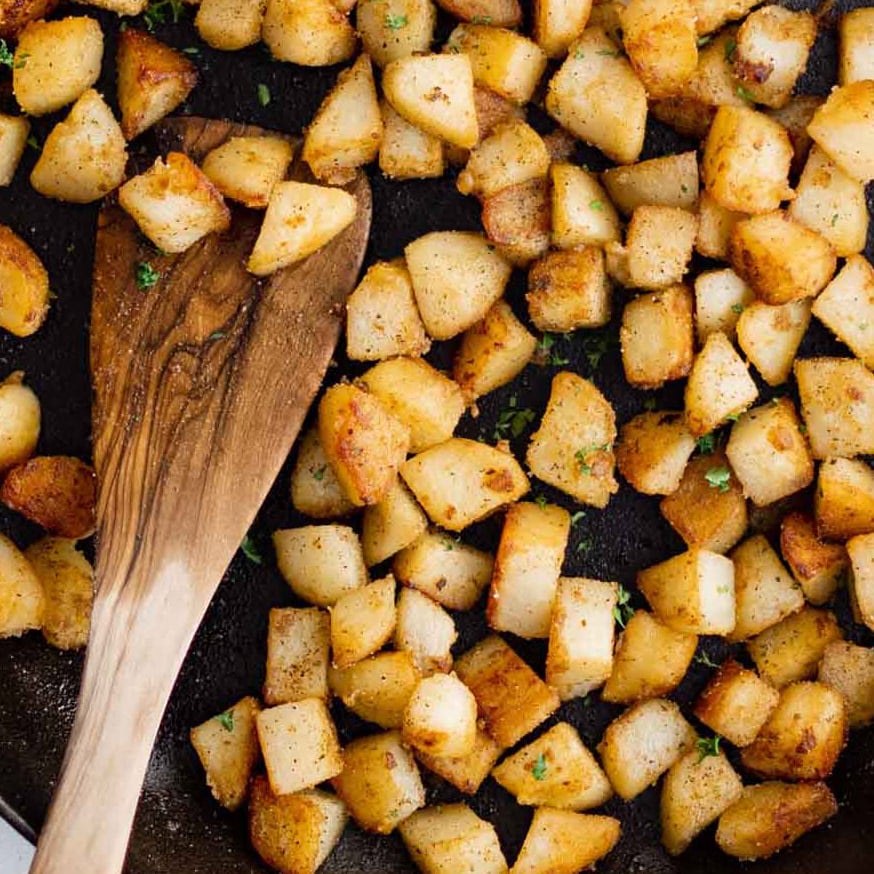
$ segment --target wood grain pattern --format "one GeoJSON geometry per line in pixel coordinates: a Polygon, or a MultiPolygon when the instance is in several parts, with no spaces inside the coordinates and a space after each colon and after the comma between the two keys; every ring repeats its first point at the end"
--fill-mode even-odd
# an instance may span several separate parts
{"type": "MultiPolygon", "coordinates": [[[[343,305],[360,271],[370,226],[371,202],[367,179],[362,174],[348,188],[359,200],[359,216],[349,228],[313,256],[260,282],[243,267],[260,226],[261,214],[237,208],[229,232],[210,236],[180,255],[160,255],[141,237],[131,219],[113,202],[100,212],[95,259],[91,338],[94,456],[98,476],[96,598],[78,712],[61,776],[31,871],[35,874],[118,874],[122,867],[132,820],[154,739],[178,670],[216,587],[289,452],[330,361],[341,329],[343,305]],[[142,290],[135,281],[135,264],[147,261],[162,277],[152,289],[142,290]]],[[[231,136],[261,134],[260,129],[202,119],[176,119],[164,124],[160,138],[166,146],[186,151],[196,160],[231,136]]]]}

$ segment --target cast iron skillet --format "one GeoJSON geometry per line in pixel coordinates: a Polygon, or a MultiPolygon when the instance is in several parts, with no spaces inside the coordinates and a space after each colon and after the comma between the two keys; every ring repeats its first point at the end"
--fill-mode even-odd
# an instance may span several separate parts
{"type": "MultiPolygon", "coordinates": [[[[294,605],[294,599],[275,566],[267,535],[275,528],[300,524],[288,497],[290,462],[278,479],[252,531],[265,559],[258,566],[239,554],[222,584],[189,653],[168,709],[151,762],[131,844],[127,869],[135,874],[246,874],[263,870],[246,842],[244,814],[228,815],[211,799],[188,739],[188,729],[246,694],[257,694],[263,678],[267,613],[270,607],[294,605]]],[[[0,375],[21,368],[43,402],[44,424],[38,452],[89,456],[88,316],[95,208],[57,204],[35,195],[26,182],[36,154],[29,149],[12,188],[0,190],[0,221],[10,224],[44,258],[57,296],[46,324],[35,337],[23,340],[0,334],[0,375]]],[[[72,721],[82,657],[51,650],[36,633],[22,640],[0,641],[0,812],[31,838],[44,817],[72,721]]],[[[263,47],[226,55],[205,48],[188,20],[156,29],[161,39],[181,47],[197,46],[201,83],[182,112],[226,117],[296,134],[311,117],[336,76],[337,69],[310,70],[273,62],[263,47]],[[267,84],[273,99],[265,108],[258,101],[257,84],[267,84]]],[[[871,844],[866,830],[874,826],[874,730],[855,733],[830,782],[841,804],[836,818],[783,854],[754,866],[763,874],[820,874],[865,874],[871,870],[871,844]]],[[[573,533],[564,573],[616,580],[633,589],[635,570],[682,551],[683,545],[659,514],[656,499],[639,495],[624,483],[605,511],[589,510],[573,533]]],[[[390,183],[373,171],[374,225],[367,262],[397,256],[407,242],[430,230],[479,228],[477,203],[456,193],[452,173],[440,180],[390,183]]],[[[681,859],[671,861],[658,844],[658,790],[652,787],[631,804],[611,800],[605,811],[622,819],[623,837],[618,847],[598,868],[606,874],[733,873],[750,868],[723,855],[706,834],[681,859]]],[[[555,351],[569,359],[568,368],[592,378],[615,405],[620,424],[642,409],[645,395],[628,387],[622,378],[615,322],[601,332],[580,332],[557,343],[555,351]]],[[[325,874],[413,871],[398,837],[375,838],[352,826],[323,868],[325,874]]],[[[490,440],[498,413],[514,394],[520,407],[543,412],[554,368],[530,365],[517,383],[484,400],[477,420],[465,415],[458,433],[490,440]]],[[[491,780],[471,803],[478,813],[496,824],[507,857],[512,859],[522,843],[531,815],[491,780]]],[[[591,746],[622,708],[597,702],[570,701],[550,722],[569,719],[591,746]]],[[[833,30],[824,27],[798,92],[824,94],[835,80],[836,42],[833,30]]],[[[113,102],[116,18],[89,7],[73,10],[99,18],[107,37],[106,60],[99,88],[113,102]]],[[[648,132],[643,158],[688,148],[691,144],[654,122],[648,132]]],[[[0,507],[0,529],[23,546],[40,536],[37,528],[0,507]]],[[[486,631],[481,610],[455,616],[460,630],[456,653],[464,650],[486,631]]],[[[801,352],[848,354],[814,322],[801,352]]],[[[673,697],[688,705],[713,670],[697,664],[673,697]]],[[[423,769],[430,803],[460,800],[459,794],[423,769]]],[[[500,520],[490,520],[464,535],[477,545],[495,548],[500,520]]],[[[512,639],[511,643],[540,671],[545,657],[545,643],[512,639]]],[[[849,622],[845,593],[835,605],[852,640],[872,644],[872,635],[849,622]]],[[[681,388],[672,385],[657,393],[659,408],[682,408],[681,388]]],[[[374,729],[345,713],[340,722],[344,740],[374,729]]],[[[524,275],[515,275],[508,297],[524,319],[524,275]]],[[[576,160],[597,170],[607,166],[602,156],[581,146],[576,160]]],[[[451,344],[443,344],[428,358],[443,368],[451,362],[451,344]]],[[[717,661],[728,653],[725,643],[709,638],[702,646],[717,661]]],[[[571,507],[563,495],[535,481],[534,492],[571,507]]],[[[780,514],[758,513],[757,526],[769,533],[780,514]]],[[[56,117],[36,121],[35,132],[41,142],[56,117]]],[[[335,375],[357,370],[341,359],[335,375]]],[[[521,458],[528,432],[513,447],[521,458]]],[[[439,36],[444,37],[452,23],[442,18],[439,36]]],[[[536,127],[551,128],[543,117],[533,117],[536,127]]],[[[840,11],[866,2],[837,3],[840,11]]],[[[763,385],[763,399],[775,393],[763,385]]]]}

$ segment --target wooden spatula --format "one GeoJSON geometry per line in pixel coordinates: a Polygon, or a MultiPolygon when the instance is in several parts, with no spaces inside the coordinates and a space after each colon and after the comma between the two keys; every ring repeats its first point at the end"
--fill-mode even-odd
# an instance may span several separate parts
{"type": "MultiPolygon", "coordinates": [[[[118,874],[122,868],[136,806],[158,726],[186,651],[217,586],[289,452],[327,368],[339,336],[344,302],[359,275],[371,223],[371,195],[363,174],[348,189],[359,201],[356,221],[321,251],[259,283],[243,267],[259,228],[261,215],[239,209],[227,234],[210,236],[179,256],[156,254],[120,207],[109,203],[100,213],[96,247],[91,334],[91,363],[95,393],[93,418],[94,458],[98,477],[96,598],[76,721],[31,871],[35,874],[118,874]],[[141,289],[134,278],[137,263],[148,262],[161,276],[154,288],[141,289]]],[[[189,117],[165,123],[159,137],[167,148],[185,151],[195,160],[230,137],[263,135],[262,129],[189,117]]]]}

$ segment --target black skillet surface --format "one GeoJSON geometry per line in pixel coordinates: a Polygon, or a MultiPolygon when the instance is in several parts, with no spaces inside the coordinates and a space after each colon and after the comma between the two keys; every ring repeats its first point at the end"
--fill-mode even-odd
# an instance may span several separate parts
{"type": "MultiPolygon", "coordinates": [[[[267,610],[296,603],[275,567],[268,537],[271,530],[302,523],[288,501],[289,462],[274,487],[252,531],[265,559],[257,566],[239,553],[220,587],[189,654],[168,709],[151,762],[131,844],[127,869],[134,874],[246,874],[263,870],[246,842],[244,815],[228,815],[212,801],[187,738],[189,727],[220,711],[245,694],[257,694],[263,679],[267,610]]],[[[36,157],[30,149],[12,187],[0,190],[0,221],[9,224],[33,246],[46,263],[57,296],[45,326],[30,340],[0,334],[0,375],[22,368],[42,401],[44,422],[38,452],[89,455],[89,384],[87,362],[90,275],[96,208],[56,204],[36,195],[25,182],[36,157]]],[[[36,633],[21,640],[0,641],[0,809],[30,837],[43,820],[73,718],[82,657],[51,650],[36,633]]],[[[202,81],[182,112],[226,117],[296,134],[311,117],[334,80],[337,69],[309,70],[273,62],[261,47],[234,54],[216,53],[201,44],[188,18],[181,22],[157,27],[159,37],[179,47],[194,47],[202,81]],[[267,84],[273,99],[263,108],[258,101],[258,83],[267,84]]],[[[872,847],[867,831],[874,826],[874,730],[855,733],[830,782],[841,804],[836,818],[781,855],[754,867],[763,874],[868,874],[872,869],[872,847]]],[[[636,570],[681,551],[684,546],[658,513],[657,500],[640,495],[624,484],[605,511],[589,510],[573,532],[564,573],[618,580],[632,589],[636,570]]],[[[390,183],[373,172],[374,224],[367,262],[398,256],[407,242],[432,229],[479,229],[477,204],[455,192],[453,174],[436,181],[390,183]]],[[[706,834],[679,860],[669,860],[658,842],[658,789],[651,788],[631,804],[611,800],[605,811],[622,819],[624,835],[617,849],[598,868],[606,874],[698,874],[705,870],[718,874],[752,869],[721,854],[706,834]]],[[[620,424],[644,408],[646,394],[629,388],[622,379],[615,320],[607,329],[559,338],[552,352],[569,360],[565,367],[592,378],[615,406],[620,424]]],[[[323,869],[326,874],[413,871],[398,837],[374,838],[351,826],[323,869]]],[[[479,418],[464,416],[459,434],[491,440],[497,416],[515,395],[519,407],[543,412],[555,366],[529,366],[515,383],[483,401],[479,418]]],[[[515,858],[531,816],[490,780],[471,805],[496,825],[507,857],[515,858]]],[[[835,34],[824,26],[798,92],[824,94],[836,78],[835,34]]],[[[590,746],[622,708],[595,702],[571,701],[554,717],[572,721],[590,746]]],[[[106,60],[99,88],[114,101],[114,42],[119,19],[89,7],[74,10],[100,18],[107,38],[106,60]]],[[[643,158],[690,148],[690,144],[654,122],[648,132],[643,158]]],[[[40,535],[37,528],[0,507],[0,529],[23,547],[40,535]]],[[[461,635],[455,652],[461,652],[485,632],[482,610],[455,616],[461,635]]],[[[847,353],[814,322],[802,348],[802,355],[825,352],[847,353]]],[[[673,698],[687,705],[705,683],[711,669],[697,663],[673,698]]],[[[501,523],[492,519],[464,535],[476,544],[494,549],[501,523]]],[[[460,800],[458,793],[424,771],[429,802],[460,800]]],[[[545,656],[545,643],[515,640],[511,641],[538,671],[545,656]]],[[[852,639],[872,644],[872,635],[849,623],[844,594],[836,606],[852,639]]],[[[655,393],[659,408],[682,407],[679,385],[655,393]]],[[[524,318],[524,276],[516,274],[508,295],[524,318]]],[[[369,731],[367,725],[344,714],[340,721],[345,739],[369,731]]],[[[607,166],[602,156],[581,146],[576,160],[597,169],[607,166]]],[[[534,492],[576,510],[566,497],[534,481],[534,492]]],[[[440,344],[429,358],[440,367],[451,361],[451,344],[440,344]]],[[[718,660],[728,651],[720,640],[709,639],[702,648],[718,660]]],[[[40,142],[56,118],[34,124],[40,142]]],[[[333,375],[357,370],[341,359],[333,375]]],[[[531,122],[546,131],[550,124],[538,116],[531,122]]],[[[513,446],[522,454],[528,431],[513,446]]],[[[852,0],[839,9],[868,4],[852,0]]],[[[450,24],[441,18],[442,37],[450,24]]],[[[763,398],[775,393],[763,386],[763,398]]]]}

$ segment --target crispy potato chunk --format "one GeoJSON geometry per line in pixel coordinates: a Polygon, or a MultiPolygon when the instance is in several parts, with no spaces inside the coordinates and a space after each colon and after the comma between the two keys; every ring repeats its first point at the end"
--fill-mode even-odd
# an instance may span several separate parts
{"type": "Polygon", "coordinates": [[[769,385],[778,385],[784,383],[790,375],[795,356],[810,322],[811,304],[809,299],[802,299],[775,306],[756,301],[747,305],[739,318],[736,326],[738,343],[744,353],[769,385]]]}
{"type": "MultiPolygon", "coordinates": [[[[383,134],[379,154],[379,166],[381,171],[390,178],[401,180],[415,178],[430,178],[442,176],[445,168],[444,149],[441,140],[411,124],[396,112],[387,101],[382,100],[380,104],[383,121],[383,134]]],[[[376,4],[373,0],[360,8],[369,8],[376,4]]]]}
{"type": "Polygon", "coordinates": [[[428,52],[432,42],[436,18],[435,9],[430,0],[371,0],[371,2],[356,4],[356,24],[364,49],[378,66],[383,67],[397,59],[428,52]],[[403,22],[402,26],[397,26],[398,22],[403,22]]]}
{"type": "Polygon", "coordinates": [[[874,531],[874,473],[868,464],[860,460],[840,458],[828,458],[820,466],[814,501],[817,534],[833,540],[846,540],[851,537],[874,531]]]}
{"type": "Polygon", "coordinates": [[[874,268],[864,255],[851,255],[841,270],[814,301],[812,311],[814,315],[857,355],[869,369],[874,368],[874,331],[871,324],[874,319],[874,268]]]}
{"type": "Polygon", "coordinates": [[[503,751],[499,744],[481,729],[477,728],[473,751],[467,755],[456,757],[440,757],[417,751],[416,755],[420,763],[464,794],[471,795],[475,794],[486,779],[503,751]]]}
{"type": "Polygon", "coordinates": [[[421,680],[408,701],[404,714],[402,733],[403,741],[413,748],[434,756],[455,757],[472,754],[475,747],[477,724],[477,702],[468,687],[453,674],[436,673],[421,680]]]}
{"type": "MultiPolygon", "coordinates": [[[[0,473],[26,461],[32,454],[36,448],[41,426],[41,410],[39,401],[34,391],[24,384],[24,373],[16,370],[0,383],[0,473]]],[[[0,225],[0,241],[6,228],[0,225]]],[[[2,283],[2,272],[0,272],[0,287],[4,287],[2,283]]]]}
{"type": "Polygon", "coordinates": [[[327,681],[330,641],[330,619],[328,613],[317,608],[275,608],[270,610],[267,640],[267,653],[263,691],[264,702],[269,706],[288,703],[310,698],[327,698],[328,692],[327,681]]]}
{"type": "Polygon", "coordinates": [[[533,0],[532,24],[533,38],[549,58],[560,58],[566,54],[570,45],[581,35],[587,23],[592,7],[592,0],[533,0]]]}
{"type": "Polygon", "coordinates": [[[40,628],[42,624],[45,604],[45,596],[37,574],[20,550],[4,535],[0,534],[0,638],[20,636],[29,630],[40,628]]]}
{"type": "Polygon", "coordinates": [[[30,22],[48,17],[58,4],[58,0],[5,0],[0,6],[0,38],[7,40],[16,38],[20,33],[30,22]]]}
{"type": "Polygon", "coordinates": [[[26,116],[15,116],[0,113],[0,187],[8,186],[12,181],[24,151],[30,130],[30,124],[26,116]]]}
{"type": "Polygon", "coordinates": [[[726,23],[743,18],[756,4],[756,0],[693,0],[692,5],[696,13],[696,24],[698,33],[702,35],[711,33],[719,29],[726,23]]]}
{"type": "MultiPolygon", "coordinates": [[[[426,595],[415,589],[403,587],[399,594],[397,604],[397,622],[394,637],[395,648],[410,654],[423,677],[451,670],[453,659],[450,649],[458,637],[454,621],[446,610],[426,595]]],[[[475,743],[475,749],[480,745],[475,743]]]]}
{"type": "Polygon", "coordinates": [[[137,16],[144,12],[148,4],[148,0],[86,0],[86,4],[111,11],[120,16],[137,16]]]}
{"type": "Polygon", "coordinates": [[[394,634],[396,622],[395,595],[395,580],[390,574],[382,579],[346,593],[339,598],[330,610],[330,632],[332,659],[335,667],[342,669],[363,659],[381,649],[394,634]]]}
{"type": "Polygon", "coordinates": [[[291,478],[291,496],[292,504],[297,511],[317,519],[331,519],[347,515],[356,508],[346,497],[327,459],[319,437],[317,427],[312,427],[300,440],[297,456],[291,478]]]}
{"type": "Polygon", "coordinates": [[[643,205],[636,209],[628,227],[625,247],[630,284],[635,287],[657,289],[673,285],[680,282],[687,271],[695,240],[697,228],[697,219],[682,208],[643,205]]]}
{"type": "Polygon", "coordinates": [[[839,84],[846,85],[857,81],[874,79],[874,52],[872,52],[872,33],[874,33],[874,12],[869,6],[846,11],[840,20],[839,29],[840,42],[839,61],[839,84]]]}
{"type": "Polygon", "coordinates": [[[735,337],[737,324],[745,308],[752,304],[755,298],[752,290],[730,267],[720,270],[707,271],[699,274],[694,280],[696,330],[698,341],[703,345],[712,333],[721,332],[732,341],[735,337]]]}
{"type": "Polygon", "coordinates": [[[851,728],[857,728],[870,724],[874,719],[874,649],[842,641],[834,641],[827,646],[819,668],[818,681],[838,691],[843,697],[847,706],[848,721],[851,728]]]}
{"type": "Polygon", "coordinates": [[[815,113],[808,127],[809,135],[837,165],[852,177],[865,184],[874,178],[874,89],[874,79],[855,82],[833,89],[826,101],[815,113]]]}
{"type": "Polygon", "coordinates": [[[679,208],[694,212],[697,206],[699,186],[699,175],[697,154],[694,150],[683,153],[656,158],[629,165],[607,169],[602,175],[602,180],[612,202],[627,216],[631,216],[638,207],[646,205],[679,208]]]}
{"type": "Polygon", "coordinates": [[[619,840],[621,828],[619,820],[608,816],[584,814],[542,806],[536,810],[513,869],[514,874],[571,874],[589,868],[611,851],[619,840]]]}
{"type": "Polygon", "coordinates": [[[744,213],[729,210],[719,204],[707,190],[701,190],[698,201],[698,230],[695,247],[698,253],[707,257],[722,260],[727,260],[730,236],[734,226],[738,221],[745,217],[744,213]]]}
{"type": "Polygon", "coordinates": [[[783,557],[803,591],[807,601],[814,605],[822,605],[829,601],[836,591],[840,581],[850,562],[844,545],[826,542],[819,537],[812,517],[799,513],[791,513],[781,521],[780,546],[783,557]]]}
{"type": "Polygon", "coordinates": [[[304,66],[325,66],[340,63],[353,56],[357,43],[355,32],[346,15],[329,0],[267,0],[261,31],[262,39],[275,59],[294,63],[304,66]]]}
{"type": "Polygon", "coordinates": [[[228,810],[236,810],[244,803],[249,790],[249,781],[254,767],[260,755],[256,730],[256,717],[262,708],[254,697],[245,697],[222,713],[191,729],[190,740],[205,770],[207,782],[215,799],[228,810]]]}
{"type": "Polygon", "coordinates": [[[636,490],[645,494],[656,494],[669,495],[677,490],[687,463],[697,444],[687,427],[682,412],[642,412],[622,426],[616,452],[617,465],[621,474],[636,490]]]}
{"type": "Polygon", "coordinates": [[[497,245],[501,254],[514,265],[522,267],[545,254],[550,246],[550,193],[548,183],[544,176],[520,184],[507,186],[483,201],[482,223],[489,240],[497,245]]]}
{"type": "Polygon", "coordinates": [[[236,51],[260,42],[262,22],[267,0],[201,0],[195,18],[195,26],[201,38],[211,47],[225,51],[236,51]]]}
{"type": "Polygon", "coordinates": [[[559,249],[571,249],[586,245],[596,246],[619,240],[621,235],[619,215],[595,175],[574,164],[558,162],[550,166],[550,180],[552,184],[552,242],[559,249]]]}
{"type": "Polygon", "coordinates": [[[870,629],[874,630],[874,537],[870,534],[856,535],[848,541],[847,548],[850,558],[852,570],[852,575],[850,585],[850,598],[854,619],[858,622],[863,623],[870,629]]]}
{"type": "Polygon", "coordinates": [[[223,196],[238,201],[251,208],[262,209],[267,208],[273,187],[284,179],[293,156],[293,146],[289,141],[279,137],[266,136],[262,137],[234,137],[208,153],[202,163],[202,170],[223,196]]]}
{"type": "MultiPolygon", "coordinates": [[[[40,258],[26,242],[7,226],[0,224],[0,323],[0,327],[19,337],[28,337],[40,328],[46,318],[49,307],[49,276],[40,258]]],[[[7,459],[3,457],[2,439],[0,439],[0,469],[27,457],[18,459],[12,451],[7,459]]],[[[17,406],[23,397],[18,390],[9,389],[7,393],[9,401],[14,400],[17,406]]],[[[4,431],[18,421],[17,417],[9,420],[0,417],[1,427],[4,431]]],[[[2,385],[20,384],[21,380],[14,381],[11,376],[2,385]]],[[[9,406],[10,415],[14,407],[9,406]]]]}
{"type": "Polygon", "coordinates": [[[362,530],[361,537],[365,563],[370,567],[383,561],[409,546],[426,531],[428,523],[427,516],[398,477],[381,501],[365,508],[362,520],[362,530]]]}

